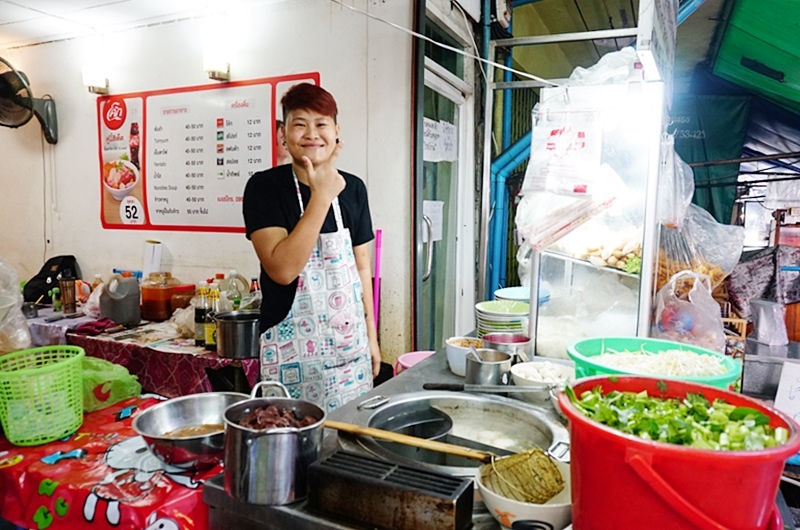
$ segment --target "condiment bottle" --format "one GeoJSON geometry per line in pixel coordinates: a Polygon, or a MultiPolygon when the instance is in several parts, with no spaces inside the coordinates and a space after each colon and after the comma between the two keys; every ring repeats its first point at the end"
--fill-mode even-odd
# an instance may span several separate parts
{"type": "Polygon", "coordinates": [[[241,291],[238,285],[239,280],[237,271],[235,269],[231,269],[228,274],[227,282],[227,296],[233,305],[233,310],[238,310],[241,301],[242,295],[241,291]]]}
{"type": "Polygon", "coordinates": [[[250,293],[252,293],[260,290],[260,287],[259,282],[257,277],[253,277],[251,278],[250,287],[250,293]]]}
{"type": "Polygon", "coordinates": [[[76,280],[70,269],[65,269],[62,274],[59,275],[59,286],[61,293],[61,298],[64,314],[70,314],[77,312],[76,287],[76,280]]]}
{"type": "Polygon", "coordinates": [[[219,309],[219,290],[217,282],[212,282],[209,287],[208,300],[208,304],[209,308],[205,316],[205,325],[204,329],[205,345],[206,350],[215,351],[217,350],[216,334],[217,330],[215,317],[219,309]]]}
{"type": "Polygon", "coordinates": [[[203,347],[205,346],[205,332],[206,314],[208,311],[208,288],[206,283],[202,282],[197,285],[198,301],[195,310],[195,345],[203,347]]]}

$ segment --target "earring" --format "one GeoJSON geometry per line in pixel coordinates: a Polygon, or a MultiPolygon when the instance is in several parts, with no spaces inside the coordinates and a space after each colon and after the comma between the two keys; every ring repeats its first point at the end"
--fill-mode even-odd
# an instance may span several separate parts
{"type": "Polygon", "coordinates": [[[282,144],[285,148],[286,145],[286,142],[284,141],[283,140],[282,144]]]}

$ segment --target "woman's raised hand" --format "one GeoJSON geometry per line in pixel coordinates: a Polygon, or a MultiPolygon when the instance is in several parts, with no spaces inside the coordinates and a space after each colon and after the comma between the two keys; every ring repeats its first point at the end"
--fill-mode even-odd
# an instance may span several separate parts
{"type": "Polygon", "coordinates": [[[327,160],[315,167],[309,158],[305,156],[301,158],[308,177],[308,183],[313,196],[316,194],[330,202],[344,190],[345,186],[345,180],[335,167],[335,163],[343,146],[344,142],[340,141],[336,145],[331,155],[327,160]]]}

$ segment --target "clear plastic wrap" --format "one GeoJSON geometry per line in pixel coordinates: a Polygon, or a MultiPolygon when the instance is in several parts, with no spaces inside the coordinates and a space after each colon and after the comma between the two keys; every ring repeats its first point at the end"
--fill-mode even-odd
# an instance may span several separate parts
{"type": "Polygon", "coordinates": [[[19,278],[14,268],[0,257],[0,354],[7,353],[31,347],[31,334],[22,311],[23,298],[20,289],[19,278]]]}
{"type": "Polygon", "coordinates": [[[662,139],[661,152],[661,161],[659,177],[658,208],[658,217],[661,224],[671,228],[680,228],[688,210],[695,189],[693,172],[690,166],[681,159],[674,150],[674,136],[665,134],[662,139]]]}
{"type": "Polygon", "coordinates": [[[681,227],[677,228],[661,225],[656,282],[657,291],[661,289],[673,275],[684,270],[690,270],[709,277],[711,289],[717,287],[733,269],[739,261],[743,249],[744,237],[744,230],[742,226],[725,225],[718,223],[707,211],[691,203],[681,227]]]}

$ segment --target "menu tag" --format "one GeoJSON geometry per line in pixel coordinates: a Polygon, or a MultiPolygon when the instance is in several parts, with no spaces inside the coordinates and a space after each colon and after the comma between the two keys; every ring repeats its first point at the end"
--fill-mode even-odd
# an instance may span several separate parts
{"type": "Polygon", "coordinates": [[[800,363],[790,362],[784,362],[779,381],[774,404],[775,408],[791,417],[796,421],[800,421],[800,363]]]}

